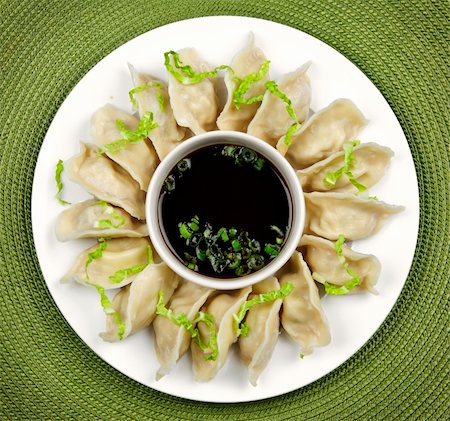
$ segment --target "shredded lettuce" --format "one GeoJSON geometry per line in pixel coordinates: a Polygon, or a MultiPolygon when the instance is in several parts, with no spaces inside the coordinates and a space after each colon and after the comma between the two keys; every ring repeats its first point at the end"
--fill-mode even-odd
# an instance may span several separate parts
{"type": "Polygon", "coordinates": [[[117,214],[114,210],[114,208],[104,201],[99,201],[94,205],[100,205],[113,219],[117,221],[115,225],[112,220],[106,219],[102,219],[98,221],[95,221],[94,226],[96,228],[105,229],[118,228],[125,224],[126,220],[123,216],[117,214]]]}
{"type": "Polygon", "coordinates": [[[107,246],[107,240],[100,237],[98,247],[94,251],[88,254],[88,258],[85,264],[86,282],[97,290],[100,296],[100,302],[102,307],[105,314],[114,317],[117,326],[118,332],[118,336],[119,340],[122,340],[124,335],[125,329],[125,325],[122,320],[118,312],[114,310],[111,302],[107,296],[103,287],[90,282],[90,278],[88,272],[88,267],[93,261],[98,259],[102,257],[103,253],[107,246]]]}
{"type": "Polygon", "coordinates": [[[64,169],[64,165],[62,160],[60,159],[59,159],[56,166],[55,175],[55,179],[57,187],[57,193],[55,194],[55,198],[63,205],[70,205],[71,203],[62,199],[61,197],[63,186],[61,179],[61,175],[64,169]]]}
{"type": "Polygon", "coordinates": [[[275,301],[275,300],[283,298],[287,296],[291,293],[294,288],[294,284],[287,282],[278,290],[273,290],[266,293],[260,294],[249,300],[243,303],[239,309],[238,313],[233,315],[237,336],[247,336],[249,332],[249,328],[247,324],[243,322],[244,319],[249,309],[255,305],[258,304],[275,301]]]}
{"type": "Polygon", "coordinates": [[[169,51],[164,53],[164,57],[165,59],[164,64],[168,72],[173,76],[181,83],[185,85],[189,85],[198,83],[207,78],[215,78],[220,70],[229,70],[234,73],[230,66],[224,65],[219,66],[214,69],[210,71],[201,72],[197,72],[189,65],[184,65],[178,53],[174,51],[169,51]],[[173,66],[171,63],[171,56],[173,59],[173,66]]]}
{"type": "Polygon", "coordinates": [[[344,144],[344,165],[334,172],[328,172],[322,182],[328,187],[334,187],[337,181],[345,174],[350,182],[352,184],[357,188],[360,193],[366,191],[367,187],[357,181],[353,174],[352,175],[351,169],[356,162],[356,158],[353,153],[355,147],[361,143],[359,140],[349,141],[344,144]]]}
{"type": "Polygon", "coordinates": [[[188,318],[185,313],[174,314],[172,310],[167,308],[164,303],[164,294],[163,290],[159,290],[159,297],[157,305],[156,314],[160,315],[168,319],[176,325],[184,328],[199,347],[205,354],[205,359],[215,361],[218,355],[217,335],[214,322],[214,318],[211,314],[203,312],[198,312],[192,323],[188,318]],[[209,329],[209,343],[204,343],[200,336],[198,328],[193,326],[201,322],[205,323],[209,329]]]}
{"type": "Polygon", "coordinates": [[[148,82],[148,83],[142,86],[138,86],[129,91],[129,98],[134,108],[137,109],[138,105],[135,98],[134,97],[135,94],[142,92],[149,88],[154,87],[158,88],[157,94],[157,98],[159,106],[161,112],[164,112],[164,97],[163,93],[164,89],[164,85],[162,83],[158,82],[148,82]]]}
{"type": "Polygon", "coordinates": [[[244,98],[244,96],[248,91],[254,83],[261,80],[267,73],[269,69],[270,64],[270,60],[265,60],[257,72],[248,74],[242,79],[235,77],[234,79],[238,84],[237,88],[233,94],[233,101],[235,106],[239,111],[241,104],[252,104],[256,102],[262,102],[264,94],[250,98],[244,98]]]}
{"type": "Polygon", "coordinates": [[[150,132],[154,129],[158,127],[158,125],[153,119],[153,112],[146,112],[142,117],[140,121],[137,129],[133,131],[126,129],[125,124],[122,120],[118,119],[116,121],[116,125],[120,132],[123,138],[107,144],[102,146],[101,150],[96,154],[100,155],[106,152],[113,154],[121,150],[126,148],[129,144],[138,142],[143,140],[149,136],[150,132]]]}
{"type": "Polygon", "coordinates": [[[286,110],[289,115],[293,121],[293,124],[289,128],[285,135],[284,141],[285,145],[289,146],[291,144],[293,135],[301,126],[299,122],[294,109],[292,103],[291,99],[287,97],[287,95],[281,91],[279,89],[278,85],[273,81],[267,81],[265,85],[268,91],[282,100],[286,105],[286,110]]]}
{"type": "Polygon", "coordinates": [[[153,253],[150,244],[147,248],[147,260],[145,263],[116,271],[113,275],[109,276],[109,280],[114,283],[119,283],[129,276],[136,274],[144,270],[149,264],[153,264],[154,262],[153,257],[153,253]]]}

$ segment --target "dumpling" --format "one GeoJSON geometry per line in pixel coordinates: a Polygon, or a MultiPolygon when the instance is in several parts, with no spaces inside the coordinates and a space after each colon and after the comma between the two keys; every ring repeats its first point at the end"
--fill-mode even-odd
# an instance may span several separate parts
{"type": "Polygon", "coordinates": [[[146,224],[131,217],[127,212],[122,209],[94,199],[91,199],[86,201],[76,204],[65,210],[58,216],[55,229],[57,237],[59,241],[65,241],[83,238],[93,238],[106,237],[110,238],[129,237],[143,237],[148,236],[148,230],[146,224]]]}
{"type": "Polygon", "coordinates": [[[306,209],[305,233],[311,233],[332,240],[337,240],[340,234],[343,234],[347,240],[355,240],[368,237],[379,231],[386,221],[389,216],[401,212],[405,208],[402,206],[391,205],[381,201],[367,198],[360,197],[350,193],[332,192],[326,193],[320,192],[304,193],[306,209]]]}
{"type": "MultiPolygon", "coordinates": [[[[135,276],[132,282],[120,290],[115,296],[112,302],[112,307],[119,315],[122,321],[125,325],[124,338],[150,325],[156,314],[156,307],[161,289],[164,293],[165,304],[169,301],[181,278],[167,266],[164,262],[154,264],[150,263],[145,269],[135,276]]],[[[118,328],[114,316],[108,315],[106,323],[106,331],[99,335],[106,341],[118,341],[118,328]]]]}
{"type": "Polygon", "coordinates": [[[123,169],[104,155],[97,155],[98,148],[87,144],[81,143],[81,150],[80,154],[73,157],[66,163],[66,170],[68,175],[71,180],[79,184],[94,196],[102,200],[120,207],[124,209],[133,216],[139,219],[145,219],[145,192],[141,190],[138,183],[123,169]]]}
{"type": "MultiPolygon", "coordinates": [[[[353,150],[353,155],[356,159],[356,163],[352,166],[351,171],[357,182],[369,188],[378,182],[383,176],[394,154],[392,150],[386,147],[373,143],[367,143],[356,146],[353,150]]],[[[334,186],[327,186],[323,181],[329,172],[335,172],[344,166],[344,150],[333,154],[327,158],[313,165],[302,170],[297,171],[297,175],[302,185],[303,191],[309,192],[314,191],[352,191],[357,192],[356,188],[349,180],[345,174],[338,180],[334,186]]]]}
{"type": "MultiPolygon", "coordinates": [[[[239,111],[233,101],[233,95],[238,86],[235,77],[242,79],[249,74],[258,72],[266,59],[264,54],[261,49],[255,46],[254,34],[250,33],[248,39],[247,45],[235,55],[230,65],[234,72],[233,75],[228,69],[224,79],[227,90],[227,101],[222,111],[217,120],[217,125],[220,130],[232,130],[246,132],[249,124],[257,112],[260,103],[246,104],[241,104],[239,111]]],[[[266,90],[265,83],[269,78],[268,72],[262,79],[252,84],[250,88],[244,96],[246,98],[250,98],[264,94],[266,90]]]]}
{"type": "MultiPolygon", "coordinates": [[[[247,133],[257,137],[265,141],[275,147],[278,140],[285,135],[289,128],[294,122],[286,110],[286,104],[279,98],[267,90],[262,103],[253,119],[250,123],[248,127],[247,133]]],[[[307,62],[296,70],[283,76],[278,83],[279,90],[285,94],[292,102],[293,107],[299,122],[302,123],[308,118],[311,99],[311,90],[310,81],[307,72],[310,66],[311,62],[307,62]]]]}
{"type": "MultiPolygon", "coordinates": [[[[247,336],[240,336],[238,341],[241,359],[248,368],[250,383],[255,386],[260,375],[269,362],[274,350],[279,334],[279,313],[282,302],[282,298],[272,302],[268,302],[255,305],[250,308],[246,317],[245,322],[249,328],[249,332],[247,336]]],[[[275,277],[271,277],[253,286],[252,293],[249,298],[250,299],[257,295],[280,289],[280,285],[278,281],[275,277]]]]}
{"type": "Polygon", "coordinates": [[[106,289],[113,289],[122,287],[132,282],[136,278],[136,273],[125,277],[119,283],[109,279],[116,274],[116,272],[139,265],[145,265],[148,261],[148,248],[151,244],[147,238],[122,238],[107,241],[106,247],[101,257],[94,260],[89,265],[87,271],[90,279],[87,279],[86,272],[86,263],[88,260],[88,255],[98,249],[99,245],[97,244],[83,251],[77,258],[74,264],[67,274],[62,278],[61,282],[67,282],[73,280],[79,283],[86,285],[92,284],[100,286],[106,289]]]}
{"type": "MultiPolygon", "coordinates": [[[[251,291],[251,287],[247,287],[236,291],[222,293],[212,298],[202,310],[213,315],[217,334],[218,356],[215,361],[205,359],[205,355],[195,342],[191,340],[191,348],[194,376],[197,381],[207,381],[213,378],[224,364],[230,347],[237,339],[237,334],[235,325],[233,315],[238,312],[241,305],[246,301],[247,297],[251,291]]],[[[202,338],[205,343],[209,343],[209,330],[204,323],[200,323],[198,327],[202,338]]]]}
{"type": "Polygon", "coordinates": [[[367,124],[367,121],[360,111],[353,102],[347,99],[338,99],[325,108],[318,112],[313,116],[293,135],[291,145],[287,146],[284,142],[284,136],[277,142],[277,148],[291,164],[296,169],[302,169],[311,165],[335,152],[339,151],[342,147],[344,142],[354,138],[359,131],[367,124]]]}
{"type": "MultiPolygon", "coordinates": [[[[216,129],[216,122],[218,111],[218,102],[215,91],[213,82],[207,77],[198,83],[192,84],[181,84],[169,71],[168,78],[168,90],[170,98],[170,102],[175,119],[180,126],[187,127],[195,134],[199,134],[216,129]]],[[[189,65],[197,72],[211,71],[210,65],[202,59],[196,50],[192,48],[186,48],[178,51],[180,59],[184,65],[189,65]]],[[[171,62],[173,66],[173,58],[171,62]]]]}
{"type": "MultiPolygon", "coordinates": [[[[191,337],[187,331],[182,327],[175,324],[164,316],[157,315],[153,323],[153,327],[155,334],[155,349],[157,358],[160,364],[160,367],[156,375],[157,380],[169,373],[174,367],[179,359],[185,354],[189,347],[191,337]]],[[[214,290],[200,286],[192,282],[183,281],[173,295],[170,304],[170,309],[177,315],[183,312],[192,323],[198,312],[210,295],[214,290]]]]}
{"type": "MultiPolygon", "coordinates": [[[[148,142],[148,138],[141,141],[128,144],[125,148],[114,152],[104,152],[108,157],[118,164],[130,174],[134,180],[138,181],[141,190],[147,190],[151,177],[155,170],[159,161],[154,149],[148,142]]],[[[137,129],[139,122],[137,118],[116,107],[111,104],[107,104],[95,112],[91,119],[91,133],[94,142],[100,149],[108,144],[123,138],[118,127],[116,125],[116,120],[120,120],[124,122],[126,129],[133,131],[137,129]]]]}
{"type": "Polygon", "coordinates": [[[289,296],[283,298],[283,303],[281,317],[281,322],[283,327],[288,334],[300,347],[302,354],[307,355],[312,353],[315,346],[326,346],[330,341],[330,334],[327,321],[321,305],[320,299],[317,287],[312,277],[309,269],[299,252],[295,252],[283,269],[283,274],[280,279],[280,284],[283,285],[288,282],[292,283],[294,288],[289,296]]]}
{"type": "Polygon", "coordinates": [[[138,106],[139,113],[142,117],[148,111],[153,112],[154,120],[159,126],[150,132],[149,137],[161,161],[174,147],[178,146],[180,141],[184,138],[186,130],[178,126],[174,117],[166,84],[162,81],[150,75],[137,72],[133,66],[129,64],[129,68],[133,83],[135,87],[140,87],[152,82],[156,82],[160,86],[153,86],[134,94],[138,106]],[[159,94],[164,100],[162,111],[159,101],[159,94]]]}
{"type": "MultiPolygon", "coordinates": [[[[334,243],[322,238],[304,234],[299,243],[299,247],[315,279],[320,282],[324,281],[337,286],[342,286],[352,278],[341,263],[336,252],[334,243]]],[[[342,247],[343,255],[351,270],[359,276],[361,283],[350,291],[353,293],[364,292],[375,292],[374,287],[378,279],[381,269],[380,261],[374,255],[368,255],[356,252],[344,244],[342,247]]]]}

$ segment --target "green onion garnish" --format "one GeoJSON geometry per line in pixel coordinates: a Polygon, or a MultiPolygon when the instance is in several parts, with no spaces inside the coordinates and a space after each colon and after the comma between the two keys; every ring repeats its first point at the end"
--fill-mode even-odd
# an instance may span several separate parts
{"type": "Polygon", "coordinates": [[[239,146],[229,145],[221,148],[221,155],[230,158],[234,159],[236,165],[241,166],[245,165],[249,165],[253,166],[257,170],[261,170],[265,163],[265,159],[259,157],[257,153],[253,150],[245,147],[239,146]]]}
{"type": "Polygon", "coordinates": [[[351,169],[356,162],[356,158],[353,153],[355,147],[361,143],[358,139],[353,141],[349,141],[344,144],[344,165],[334,172],[328,172],[322,182],[328,187],[334,187],[337,181],[345,174],[350,182],[352,184],[357,188],[360,193],[368,189],[367,187],[358,182],[351,172],[351,169]]]}
{"type": "Polygon", "coordinates": [[[244,319],[249,309],[255,305],[258,304],[275,301],[275,300],[284,298],[290,294],[294,288],[294,284],[287,282],[278,290],[273,290],[266,293],[260,294],[242,304],[237,313],[233,315],[234,320],[235,324],[235,328],[238,336],[247,336],[249,332],[249,328],[247,324],[243,322],[244,319]]]}
{"type": "Polygon", "coordinates": [[[164,90],[164,86],[162,83],[158,82],[149,82],[143,86],[139,86],[134,88],[129,91],[129,98],[134,108],[137,109],[138,105],[135,98],[134,97],[135,94],[142,92],[149,88],[154,87],[158,88],[157,94],[157,98],[159,106],[161,112],[164,112],[164,96],[163,94],[164,90]]]}
{"type": "Polygon", "coordinates": [[[154,264],[152,248],[149,244],[147,247],[147,260],[145,263],[116,271],[113,275],[109,276],[109,280],[114,283],[120,283],[129,276],[134,275],[142,271],[150,264],[154,264]]]}
{"type": "Polygon", "coordinates": [[[213,315],[203,312],[198,312],[192,323],[188,318],[185,313],[174,314],[172,310],[167,308],[164,303],[164,294],[163,290],[159,290],[159,297],[156,310],[156,314],[160,315],[167,318],[176,325],[184,328],[199,347],[205,354],[205,359],[208,360],[215,361],[218,356],[217,333],[215,328],[213,315]],[[209,342],[205,344],[202,340],[198,328],[193,326],[201,322],[205,323],[209,329],[209,342]]]}
{"type": "Polygon", "coordinates": [[[260,68],[257,72],[248,74],[242,79],[235,77],[234,79],[238,84],[237,88],[233,94],[233,100],[235,107],[239,110],[242,104],[250,105],[256,102],[262,102],[264,94],[247,99],[243,97],[246,94],[253,84],[261,80],[268,72],[270,64],[270,60],[265,60],[262,64],[260,68]]]}
{"type": "Polygon", "coordinates": [[[94,205],[100,205],[113,219],[117,221],[115,225],[112,220],[107,219],[103,219],[95,222],[94,225],[95,228],[108,229],[114,228],[116,229],[120,227],[126,223],[126,218],[122,216],[117,214],[114,210],[114,208],[104,201],[99,201],[94,205]]]}
{"type": "Polygon", "coordinates": [[[55,194],[55,198],[63,205],[70,205],[71,203],[62,199],[61,197],[63,186],[63,184],[61,180],[61,175],[64,169],[64,165],[62,160],[60,158],[57,163],[55,173],[55,179],[57,187],[57,193],[55,194]]]}
{"type": "Polygon", "coordinates": [[[278,255],[280,251],[280,246],[277,244],[266,244],[264,250],[265,252],[271,256],[278,256],[278,255]]]}
{"type": "Polygon", "coordinates": [[[153,121],[153,112],[146,112],[142,117],[138,125],[138,127],[135,131],[131,131],[125,128],[125,124],[122,120],[118,119],[116,121],[116,125],[120,132],[123,138],[107,144],[102,146],[101,150],[96,154],[100,155],[107,152],[114,154],[121,150],[126,148],[130,144],[139,142],[147,138],[152,130],[158,127],[157,123],[153,121]]]}

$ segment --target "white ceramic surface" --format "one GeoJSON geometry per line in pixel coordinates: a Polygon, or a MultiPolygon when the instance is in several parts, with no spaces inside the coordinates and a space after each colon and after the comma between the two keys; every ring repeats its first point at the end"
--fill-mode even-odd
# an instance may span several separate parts
{"type": "Polygon", "coordinates": [[[159,255],[168,265],[174,271],[187,280],[212,289],[229,290],[242,288],[259,282],[273,275],[285,264],[296,249],[304,227],[305,217],[305,207],[302,189],[295,171],[287,161],[276,149],[259,139],[244,133],[231,131],[213,131],[208,133],[201,134],[185,141],[164,158],[153,175],[148,189],[146,201],[146,218],[150,237],[153,245],[159,255]],[[187,268],[173,253],[164,240],[159,219],[159,197],[165,179],[179,161],[196,150],[216,144],[231,144],[249,147],[260,154],[277,169],[285,182],[289,192],[290,205],[292,216],[291,227],[286,241],[279,255],[263,268],[256,272],[240,278],[221,279],[200,274],[187,268]]]}
{"type": "MultiPolygon", "coordinates": [[[[408,144],[396,117],[379,91],[360,70],[338,52],[320,41],[295,29],[272,22],[252,18],[227,16],[201,18],[174,23],[143,34],[120,47],[94,66],[77,85],[59,109],[44,140],[36,167],[32,196],[32,223],[37,254],[47,286],[63,316],[84,342],[105,361],[126,375],[145,385],[166,393],[195,400],[217,402],[238,402],[262,399],[282,394],[301,387],[322,377],[343,363],[362,347],[381,325],[397,300],[408,274],[414,253],[418,230],[419,206],[417,180],[408,144]],[[94,111],[108,102],[129,110],[128,92],[132,87],[127,68],[128,61],[138,69],[167,80],[163,65],[163,52],[193,45],[214,65],[228,63],[244,43],[250,30],[255,33],[256,41],[271,61],[271,77],[275,79],[310,60],[312,65],[309,71],[312,87],[312,110],[317,111],[337,98],[346,97],[355,102],[370,122],[358,137],[363,141],[375,141],[392,149],[396,153],[387,174],[370,192],[387,202],[406,206],[406,211],[392,217],[375,237],[353,242],[354,250],[376,255],[383,266],[377,286],[378,295],[327,296],[322,301],[330,326],[332,342],[301,360],[297,348],[282,332],[271,361],[259,380],[257,387],[251,386],[234,347],[226,363],[215,379],[207,383],[194,383],[189,356],[185,356],[172,373],[157,382],[154,377],[158,364],[154,355],[152,329],[146,329],[120,343],[105,343],[98,335],[104,328],[105,319],[96,290],[74,284],[60,284],[59,280],[68,269],[79,252],[94,242],[89,239],[59,244],[54,233],[55,219],[64,208],[55,200],[54,168],[59,157],[64,160],[79,152],[79,140],[89,140],[89,120],[94,111]]],[[[63,178],[65,185],[63,197],[74,203],[89,197],[83,189],[63,178]]]]}

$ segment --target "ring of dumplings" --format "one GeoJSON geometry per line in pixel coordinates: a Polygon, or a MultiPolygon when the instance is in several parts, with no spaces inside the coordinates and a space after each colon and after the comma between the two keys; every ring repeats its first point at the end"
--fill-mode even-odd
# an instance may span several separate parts
{"type": "Polygon", "coordinates": [[[282,327],[303,356],[312,353],[315,347],[330,343],[330,332],[320,299],[324,292],[335,294],[374,292],[381,265],[375,256],[358,253],[345,244],[344,240],[357,240],[376,234],[390,215],[400,212],[402,207],[387,204],[360,191],[368,189],[382,178],[393,156],[392,149],[373,143],[351,142],[367,122],[360,110],[349,99],[338,99],[310,117],[311,87],[307,72],[311,63],[306,63],[276,81],[277,90],[285,95],[285,100],[268,90],[269,72],[262,74],[261,69],[267,59],[250,34],[247,44],[235,55],[229,66],[221,66],[224,78],[213,77],[216,73],[194,48],[185,48],[176,53],[179,60],[197,75],[206,72],[211,76],[186,84],[169,72],[168,83],[129,67],[134,88],[130,93],[139,117],[109,104],[96,111],[91,120],[91,140],[81,144],[81,152],[65,163],[69,178],[90,193],[94,198],[74,205],[63,211],[56,222],[56,236],[61,242],[84,238],[97,238],[99,243],[82,252],[61,281],[74,281],[99,291],[106,316],[106,330],[99,335],[106,341],[123,340],[139,330],[154,327],[155,351],[160,367],[156,374],[157,379],[168,374],[190,348],[194,378],[199,381],[211,380],[224,364],[230,347],[237,341],[242,362],[248,369],[249,381],[254,385],[269,362],[282,327]],[[157,255],[153,256],[144,217],[145,191],[158,163],[175,147],[190,136],[217,129],[243,131],[260,138],[278,149],[296,170],[305,195],[306,209],[305,230],[298,247],[286,265],[273,276],[253,286],[233,291],[216,291],[182,280],[157,255]],[[248,301],[280,290],[288,284],[292,287],[288,295],[251,306],[245,314],[246,335],[239,335],[235,321],[238,313],[248,301]],[[233,101],[240,82],[259,72],[238,108],[233,101]],[[216,92],[218,83],[225,84],[227,99],[221,111],[216,92]],[[212,331],[215,336],[215,358],[205,353],[204,344],[211,343],[212,331]],[[146,132],[142,120],[150,114],[155,124],[146,132]],[[112,289],[116,293],[110,302],[105,291],[112,289]],[[214,323],[205,323],[207,314],[214,323]],[[135,133],[141,133],[142,139],[136,139],[135,133]],[[165,308],[165,316],[156,309],[165,308]],[[247,100],[256,97],[261,100],[253,102],[247,100]]]}

